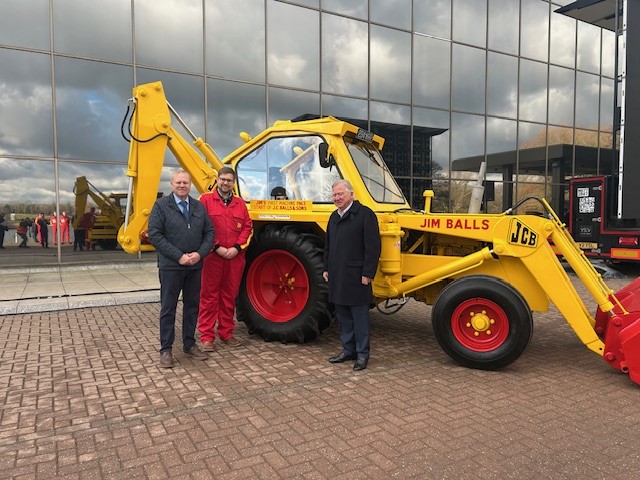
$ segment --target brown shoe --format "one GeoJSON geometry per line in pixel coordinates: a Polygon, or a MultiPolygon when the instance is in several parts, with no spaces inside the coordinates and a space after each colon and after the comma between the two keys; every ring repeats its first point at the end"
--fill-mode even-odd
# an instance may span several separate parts
{"type": "Polygon", "coordinates": [[[209,356],[205,353],[198,349],[197,345],[193,345],[192,347],[182,350],[185,354],[190,356],[197,360],[205,360],[209,358],[209,356]]]}
{"type": "Polygon", "coordinates": [[[215,345],[213,341],[208,341],[204,342],[201,342],[201,350],[204,352],[214,352],[215,350],[215,345]]]}
{"type": "Polygon", "coordinates": [[[173,360],[172,353],[171,351],[165,351],[160,353],[159,367],[164,368],[173,368],[174,364],[173,360]]]}
{"type": "Polygon", "coordinates": [[[221,339],[222,342],[226,345],[230,347],[237,347],[242,345],[242,343],[234,337],[233,336],[227,339],[221,339]]]}

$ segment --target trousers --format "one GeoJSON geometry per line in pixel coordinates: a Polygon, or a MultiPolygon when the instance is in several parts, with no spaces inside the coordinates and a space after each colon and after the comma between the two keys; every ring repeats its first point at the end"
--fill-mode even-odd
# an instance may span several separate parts
{"type": "Polygon", "coordinates": [[[343,305],[335,304],[336,314],[340,329],[340,336],[343,352],[349,355],[356,354],[357,358],[369,359],[370,343],[369,305],[343,305]]]}
{"type": "Polygon", "coordinates": [[[176,313],[179,295],[182,290],[183,310],[182,343],[185,350],[195,345],[195,330],[198,318],[201,277],[202,270],[178,269],[160,269],[159,273],[161,302],[160,319],[160,352],[170,351],[174,342],[176,313]]]}
{"type": "Polygon", "coordinates": [[[216,336],[215,330],[217,325],[217,333],[219,338],[226,340],[233,336],[235,325],[234,317],[235,303],[246,262],[244,252],[230,260],[224,259],[213,252],[204,259],[203,276],[203,284],[200,297],[200,311],[198,321],[198,328],[201,342],[213,342],[216,336]]]}

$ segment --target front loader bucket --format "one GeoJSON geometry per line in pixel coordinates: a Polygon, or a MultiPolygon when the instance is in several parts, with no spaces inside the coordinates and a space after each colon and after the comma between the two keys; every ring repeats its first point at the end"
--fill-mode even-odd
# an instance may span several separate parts
{"type": "Polygon", "coordinates": [[[604,312],[598,308],[596,315],[595,331],[605,343],[603,358],[614,368],[628,374],[633,382],[640,385],[640,277],[616,293],[613,299],[614,309],[610,312],[604,312]]]}

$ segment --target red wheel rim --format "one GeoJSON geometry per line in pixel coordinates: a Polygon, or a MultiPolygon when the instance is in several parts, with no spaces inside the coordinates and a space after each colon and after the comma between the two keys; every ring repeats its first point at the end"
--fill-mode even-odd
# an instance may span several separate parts
{"type": "Polygon", "coordinates": [[[308,301],[310,290],[308,277],[305,269],[297,257],[283,250],[270,250],[258,256],[251,264],[247,273],[246,285],[248,297],[252,305],[259,314],[272,322],[279,323],[290,321],[302,312],[308,301]]]}
{"type": "Polygon", "coordinates": [[[479,352],[486,352],[494,350],[505,342],[509,333],[509,321],[506,313],[499,305],[485,298],[473,298],[462,303],[454,310],[451,320],[452,332],[457,341],[467,348],[479,352]]]}

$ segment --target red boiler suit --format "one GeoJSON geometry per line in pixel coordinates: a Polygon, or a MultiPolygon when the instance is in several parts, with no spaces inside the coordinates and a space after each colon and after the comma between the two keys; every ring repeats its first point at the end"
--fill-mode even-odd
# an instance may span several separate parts
{"type": "Polygon", "coordinates": [[[227,206],[216,189],[210,193],[203,194],[200,198],[212,221],[215,231],[214,248],[212,252],[204,258],[198,324],[201,342],[213,342],[216,336],[215,327],[217,322],[217,334],[220,339],[226,340],[232,337],[235,326],[234,318],[235,302],[239,289],[245,265],[245,249],[252,233],[252,222],[249,216],[245,202],[240,198],[233,196],[227,206]],[[219,246],[230,248],[240,246],[240,252],[231,260],[224,259],[214,251],[219,246]]]}
{"type": "Polygon", "coordinates": [[[56,214],[52,214],[50,220],[50,225],[52,230],[53,240],[53,244],[56,245],[57,243],[57,219],[55,215],[56,214]]]}
{"type": "Polygon", "coordinates": [[[63,214],[59,219],[59,222],[61,234],[61,244],[63,244],[70,243],[69,230],[69,222],[70,220],[68,216],[63,214]]]}

